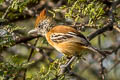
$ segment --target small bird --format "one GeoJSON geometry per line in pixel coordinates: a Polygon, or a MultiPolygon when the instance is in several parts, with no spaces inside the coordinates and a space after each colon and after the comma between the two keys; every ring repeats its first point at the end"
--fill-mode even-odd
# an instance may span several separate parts
{"type": "Polygon", "coordinates": [[[97,49],[93,47],[87,39],[83,34],[79,32],[75,29],[69,26],[61,25],[54,25],[54,23],[55,23],[51,17],[47,16],[47,12],[46,9],[43,9],[40,13],[40,14],[37,18],[35,24],[35,29],[29,31],[29,34],[34,34],[36,33],[41,35],[45,37],[49,44],[55,48],[55,49],[64,54],[68,56],[68,57],[77,56],[75,55],[80,55],[80,56],[85,54],[89,52],[96,52],[101,54],[104,55],[104,53],[97,49]]]}

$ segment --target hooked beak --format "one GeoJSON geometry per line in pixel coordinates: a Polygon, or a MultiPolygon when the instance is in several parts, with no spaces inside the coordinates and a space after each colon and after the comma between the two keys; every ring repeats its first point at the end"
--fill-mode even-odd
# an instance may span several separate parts
{"type": "Polygon", "coordinates": [[[29,31],[28,34],[32,35],[33,34],[38,34],[38,29],[36,28],[34,29],[29,31]]]}

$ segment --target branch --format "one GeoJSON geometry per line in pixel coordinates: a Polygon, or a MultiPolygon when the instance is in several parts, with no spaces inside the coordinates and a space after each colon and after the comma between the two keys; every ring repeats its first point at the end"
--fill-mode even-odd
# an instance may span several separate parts
{"type": "MultiPolygon", "coordinates": [[[[33,36],[34,35],[30,36],[19,38],[15,39],[13,44],[9,45],[11,46],[15,46],[14,45],[22,43],[26,43],[26,42],[39,37],[43,37],[39,35],[35,35],[33,36]]],[[[4,46],[2,47],[5,49],[10,47],[4,46]]]]}
{"type": "Polygon", "coordinates": [[[119,25],[116,25],[112,27],[119,32],[120,32],[120,27],[117,26],[119,25]]]}
{"type": "Polygon", "coordinates": [[[13,0],[11,0],[10,3],[10,4],[5,12],[2,17],[2,19],[4,19],[9,11],[10,7],[12,6],[13,0]]]}
{"type": "Polygon", "coordinates": [[[110,72],[116,67],[120,64],[120,60],[118,60],[110,69],[108,72],[109,73],[110,72]]]}
{"type": "Polygon", "coordinates": [[[55,61],[46,54],[50,54],[48,53],[51,52],[53,49],[42,47],[39,48],[34,46],[35,45],[31,45],[30,43],[29,43],[25,44],[25,45],[35,50],[40,53],[43,57],[47,59],[51,62],[55,61]],[[42,50],[50,50],[48,51],[50,52],[46,53],[42,50]]]}
{"type": "MultiPolygon", "coordinates": [[[[33,54],[34,50],[33,47],[30,52],[29,57],[28,56],[27,62],[29,62],[33,54]]],[[[26,73],[28,69],[26,68],[25,67],[23,78],[23,80],[26,80],[26,73]]],[[[37,43],[39,39],[39,38],[37,38],[34,44],[35,47],[37,43]]]]}
{"type": "Polygon", "coordinates": [[[112,21],[107,24],[102,28],[101,28],[87,36],[88,40],[91,40],[97,36],[107,31],[111,31],[113,29],[113,25],[112,21]]]}
{"type": "Polygon", "coordinates": [[[100,72],[101,76],[101,80],[105,80],[105,67],[103,66],[103,62],[106,57],[103,57],[103,55],[100,61],[100,65],[101,69],[100,72]]]}
{"type": "Polygon", "coordinates": [[[120,4],[120,0],[116,0],[118,1],[112,3],[111,10],[109,12],[109,20],[110,20],[108,24],[107,22],[107,24],[102,27],[104,28],[98,29],[98,30],[94,32],[89,35],[88,34],[88,38],[87,36],[88,40],[91,40],[98,35],[99,35],[107,31],[109,31],[113,30],[113,24],[115,21],[113,12],[118,4],[120,4]]]}

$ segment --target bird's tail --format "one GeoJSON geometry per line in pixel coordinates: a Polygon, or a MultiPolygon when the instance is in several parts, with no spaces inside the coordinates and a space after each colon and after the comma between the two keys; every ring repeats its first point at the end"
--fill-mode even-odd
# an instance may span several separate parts
{"type": "Polygon", "coordinates": [[[92,46],[91,46],[88,48],[94,52],[101,54],[102,56],[106,56],[112,54],[112,52],[110,51],[104,50],[100,50],[92,46]]]}

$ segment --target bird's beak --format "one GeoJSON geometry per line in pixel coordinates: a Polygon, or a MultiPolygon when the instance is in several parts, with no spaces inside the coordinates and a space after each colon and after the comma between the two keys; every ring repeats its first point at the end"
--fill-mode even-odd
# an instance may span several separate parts
{"type": "Polygon", "coordinates": [[[29,35],[34,34],[38,34],[38,29],[36,28],[34,29],[29,31],[28,34],[31,34],[29,35]]]}

